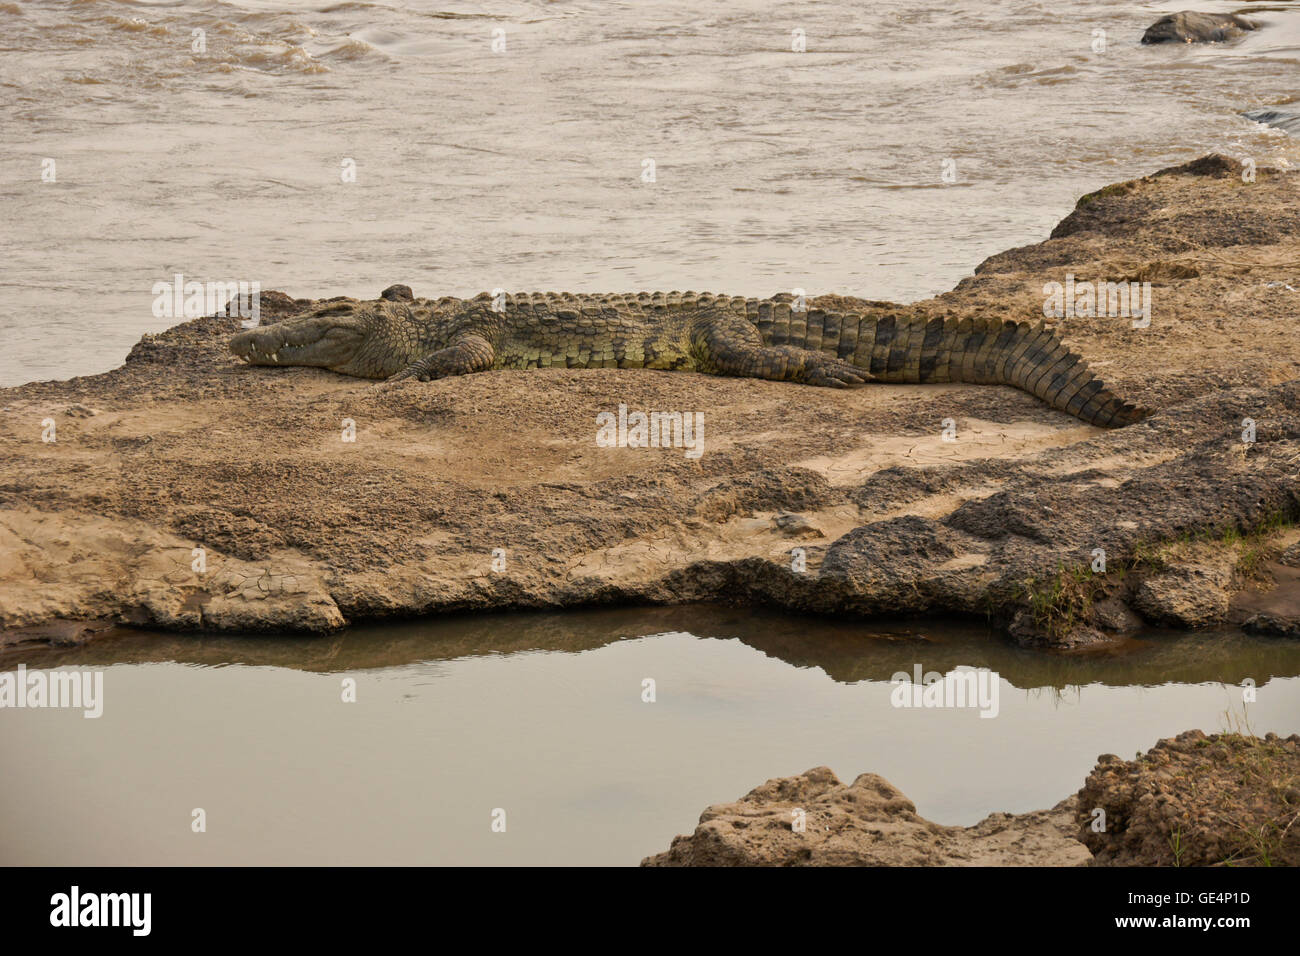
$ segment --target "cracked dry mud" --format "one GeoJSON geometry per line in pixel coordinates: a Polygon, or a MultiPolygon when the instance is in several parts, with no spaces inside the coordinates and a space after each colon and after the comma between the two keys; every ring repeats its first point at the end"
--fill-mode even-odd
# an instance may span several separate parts
{"type": "MultiPolygon", "coordinates": [[[[1152,622],[1178,622],[1180,588],[1143,572],[1105,579],[1095,606],[1059,628],[1030,613],[1025,582],[1089,563],[1098,547],[1114,569],[1159,541],[1295,518],[1300,505],[1300,173],[1263,170],[1248,184],[1233,161],[1211,157],[1085,196],[1047,240],[990,257],[948,294],[900,308],[931,316],[1041,318],[1045,282],[1150,280],[1152,323],[1138,330],[1124,317],[1059,320],[1060,335],[1123,397],[1157,410],[1147,421],[1111,432],[1085,425],[1008,386],[880,384],[840,392],[778,382],[632,369],[494,371],[389,389],[313,368],[248,368],[226,351],[236,318],[202,318],[142,339],[121,368],[101,375],[0,391],[0,623],[10,640],[49,634],[52,622],[128,622],[173,629],[328,631],[352,622],[462,610],[710,600],[769,603],[802,611],[849,614],[948,611],[994,615],[1024,643],[1086,644],[1125,630],[1140,613],[1152,622]],[[618,408],[704,412],[706,453],[695,461],[678,449],[597,448],[596,416],[618,408]],[[791,549],[805,549],[806,571],[792,571],[791,549]],[[57,442],[42,442],[43,420],[54,419],[57,442]],[[1245,418],[1256,422],[1256,442],[1242,443],[1245,418]],[[341,440],[344,418],[355,421],[356,442],[341,440]],[[192,571],[194,548],[203,548],[207,570],[192,571]],[[956,442],[943,440],[943,420],[956,423],[956,442]],[[505,570],[493,570],[494,548],[505,551],[505,570]]],[[[1207,621],[1237,614],[1292,621],[1294,583],[1267,591],[1274,564],[1244,598],[1209,597],[1207,621]]],[[[263,322],[285,317],[309,303],[264,292],[263,322]]],[[[1190,577],[1235,592],[1246,577],[1223,555],[1228,571],[1190,577]]],[[[823,296],[813,307],[873,309],[881,304],[823,296]]],[[[1157,572],[1180,574],[1177,554],[1157,572]]],[[[1300,536],[1281,529],[1278,549],[1300,536]]]]}

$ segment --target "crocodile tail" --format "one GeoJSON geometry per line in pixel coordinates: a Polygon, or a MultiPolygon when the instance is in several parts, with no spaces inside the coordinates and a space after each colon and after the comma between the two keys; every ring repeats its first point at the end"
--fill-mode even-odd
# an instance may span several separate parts
{"type": "Polygon", "coordinates": [[[1121,399],[1096,378],[1079,355],[1070,351],[1046,324],[971,318],[955,319],[883,312],[871,315],[846,314],[815,309],[793,313],[785,302],[761,303],[752,316],[767,344],[788,344],[829,353],[870,372],[875,381],[904,383],[937,383],[958,382],[1011,385],[1034,395],[1058,409],[1099,427],[1119,427],[1142,420],[1149,412],[1121,399]]]}
{"type": "Polygon", "coordinates": [[[1133,424],[1147,417],[1150,411],[1118,397],[1096,376],[1082,357],[1068,348],[1051,329],[1041,322],[1037,324],[1006,322],[1004,327],[1009,333],[1004,349],[993,369],[1002,383],[1012,385],[1036,396],[1055,408],[1096,426],[1112,428],[1133,424]]]}

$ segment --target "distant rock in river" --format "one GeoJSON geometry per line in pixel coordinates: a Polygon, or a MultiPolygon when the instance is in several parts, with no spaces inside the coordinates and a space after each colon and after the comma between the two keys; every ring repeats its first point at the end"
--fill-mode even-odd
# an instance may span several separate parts
{"type": "Polygon", "coordinates": [[[1293,135],[1300,135],[1300,111],[1288,111],[1272,109],[1260,109],[1246,112],[1241,115],[1248,119],[1275,127],[1293,135]]]}
{"type": "Polygon", "coordinates": [[[1236,14],[1206,13],[1191,11],[1184,11],[1164,16],[1145,31],[1141,41],[1144,45],[1171,42],[1191,43],[1210,42],[1219,42],[1232,39],[1259,28],[1258,22],[1236,14]]]}

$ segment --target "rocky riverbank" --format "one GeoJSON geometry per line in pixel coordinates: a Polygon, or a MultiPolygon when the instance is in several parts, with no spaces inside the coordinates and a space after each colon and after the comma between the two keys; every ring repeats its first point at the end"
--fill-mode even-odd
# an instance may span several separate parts
{"type": "Polygon", "coordinates": [[[706,808],[693,834],[675,837],[669,850],[644,860],[642,866],[1049,866],[1116,865],[1125,866],[1298,865],[1300,856],[1300,735],[1259,737],[1190,731],[1160,742],[1147,753],[1129,761],[1103,754],[1081,790],[1050,809],[1017,815],[996,812],[971,828],[944,826],[919,817],[912,803],[885,779],[867,772],[846,786],[825,766],[797,776],[771,780],[736,801],[706,808]]]}
{"type": "MultiPolygon", "coordinates": [[[[699,601],[763,602],[805,612],[856,615],[946,611],[992,615],[1023,643],[1080,646],[1113,639],[1143,622],[1190,626],[1251,619],[1265,633],[1291,634],[1296,626],[1295,566],[1281,559],[1300,537],[1300,175],[1210,157],[1084,196],[1047,240],[990,257],[950,293],[907,306],[823,296],[814,306],[1005,318],[1042,317],[1047,283],[1150,283],[1150,321],[1082,313],[1057,320],[1061,335],[1125,398],[1157,410],[1146,422],[1110,432],[1084,425],[1009,387],[877,385],[846,391],[646,370],[498,371],[379,391],[374,384],[308,368],[249,368],[226,351],[236,318],[199,318],[140,341],[123,367],[102,375],[0,390],[0,624],[8,639],[76,636],[106,621],[184,630],[325,632],[353,622],[463,610],[699,601]],[[619,408],[704,412],[704,453],[596,446],[597,415],[619,408]]],[[[262,321],[276,321],[309,304],[280,293],[262,294],[262,321]]]]}

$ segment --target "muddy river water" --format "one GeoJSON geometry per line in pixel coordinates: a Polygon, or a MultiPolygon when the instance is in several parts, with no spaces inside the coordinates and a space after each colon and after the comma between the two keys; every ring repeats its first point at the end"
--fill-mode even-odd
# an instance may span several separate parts
{"type": "MultiPolygon", "coordinates": [[[[0,276],[0,386],[116,368],[139,337],[177,322],[153,313],[155,283],[249,281],[298,296],[371,295],[398,281],[427,296],[468,296],[497,287],[581,292],[692,289],[762,297],[795,288],[909,302],[946,291],[988,255],[1042,239],[1085,192],[1216,151],[1264,164],[1300,162],[1298,139],[1240,117],[1243,111],[1280,105],[1300,94],[1300,7],[1291,2],[1245,4],[1266,27],[1232,44],[1139,46],[1144,28],[1187,1],[1082,0],[1067,4],[1014,0],[856,0],[615,3],[604,0],[348,0],[0,0],[0,203],[5,211],[0,276]]],[[[1242,4],[1202,0],[1195,9],[1237,11],[1242,4]]]]}

